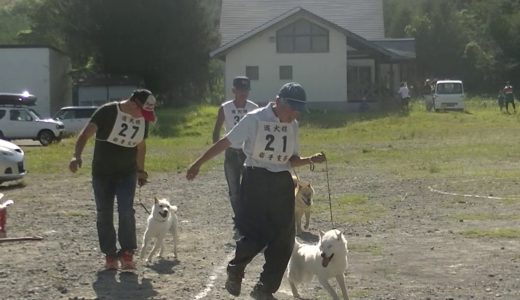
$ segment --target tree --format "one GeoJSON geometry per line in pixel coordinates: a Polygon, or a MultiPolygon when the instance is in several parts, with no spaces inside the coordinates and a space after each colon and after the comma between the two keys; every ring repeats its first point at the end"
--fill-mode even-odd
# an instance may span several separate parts
{"type": "Polygon", "coordinates": [[[30,30],[20,35],[24,42],[33,41],[46,42],[64,50],[69,53],[76,68],[112,75],[136,75],[144,78],[146,86],[155,92],[163,95],[162,100],[167,105],[177,105],[200,99],[207,89],[208,76],[209,51],[217,42],[216,36],[207,22],[208,18],[200,0],[43,0],[29,16],[33,22],[30,30]]]}

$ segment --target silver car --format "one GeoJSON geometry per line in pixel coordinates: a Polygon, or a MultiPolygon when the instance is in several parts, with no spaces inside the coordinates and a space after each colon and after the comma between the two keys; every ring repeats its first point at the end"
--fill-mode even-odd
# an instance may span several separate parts
{"type": "Polygon", "coordinates": [[[23,178],[26,173],[24,161],[24,153],[22,149],[17,145],[7,141],[0,139],[0,183],[7,181],[17,180],[23,178]]]}

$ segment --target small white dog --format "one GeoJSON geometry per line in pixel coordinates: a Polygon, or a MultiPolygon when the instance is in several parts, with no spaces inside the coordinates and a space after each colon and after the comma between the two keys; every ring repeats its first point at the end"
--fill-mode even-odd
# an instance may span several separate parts
{"type": "Polygon", "coordinates": [[[305,215],[305,221],[304,228],[308,230],[312,205],[313,201],[314,190],[310,182],[304,182],[293,176],[293,179],[295,187],[295,208],[296,234],[299,236],[302,232],[301,218],[305,215]]]}
{"type": "Polygon", "coordinates": [[[343,299],[348,300],[348,296],[345,282],[344,273],[348,267],[347,256],[348,249],[347,246],[347,241],[340,230],[330,230],[325,233],[320,230],[320,239],[317,245],[312,245],[302,244],[296,241],[288,267],[287,277],[290,284],[294,298],[300,298],[296,285],[303,282],[311,281],[315,275],[319,281],[328,292],[334,300],[340,299],[337,294],[328,281],[329,278],[335,277],[342,291],[343,299]]]}
{"type": "Polygon", "coordinates": [[[140,252],[141,259],[145,258],[147,248],[152,242],[154,239],[154,245],[146,260],[147,262],[151,262],[153,257],[160,248],[159,256],[163,258],[164,250],[164,239],[169,231],[172,234],[174,243],[174,254],[176,259],[177,257],[178,236],[177,223],[177,215],[176,217],[177,206],[171,205],[167,199],[159,199],[155,198],[152,210],[147,220],[147,227],[144,233],[142,245],[140,252]]]}

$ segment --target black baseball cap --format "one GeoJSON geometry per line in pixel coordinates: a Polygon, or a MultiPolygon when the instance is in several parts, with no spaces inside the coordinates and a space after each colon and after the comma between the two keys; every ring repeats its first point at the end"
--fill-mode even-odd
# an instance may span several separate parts
{"type": "Polygon", "coordinates": [[[250,81],[248,77],[244,76],[238,76],[233,79],[233,87],[237,89],[244,90],[250,90],[250,81]]]}
{"type": "Polygon", "coordinates": [[[294,82],[290,82],[283,85],[279,91],[278,96],[282,101],[284,103],[290,106],[293,110],[297,111],[302,112],[306,111],[306,95],[305,91],[302,86],[298,83],[294,82]]]}

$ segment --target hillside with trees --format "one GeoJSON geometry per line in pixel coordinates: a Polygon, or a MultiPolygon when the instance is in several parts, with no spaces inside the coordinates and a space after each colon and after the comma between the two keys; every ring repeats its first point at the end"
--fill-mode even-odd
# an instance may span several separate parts
{"type": "Polygon", "coordinates": [[[514,0],[385,0],[385,23],[388,37],[414,37],[416,41],[417,64],[420,75],[431,78],[456,77],[464,80],[468,89],[475,93],[489,92],[493,93],[507,80],[520,85],[520,1],[514,0]]]}
{"type": "MultiPolygon", "coordinates": [[[[62,50],[71,57],[76,74],[122,74],[138,76],[144,79],[147,86],[163,96],[166,105],[174,106],[192,102],[200,103],[222,89],[220,62],[211,60],[208,53],[218,46],[218,19],[220,11],[221,0],[156,0],[152,1],[132,0],[0,0],[0,44],[41,44],[50,45],[62,50]]],[[[520,87],[520,0],[384,0],[386,36],[392,38],[413,37],[416,41],[417,67],[419,78],[456,78],[464,80],[469,93],[494,93],[507,80],[520,87]]]]}

